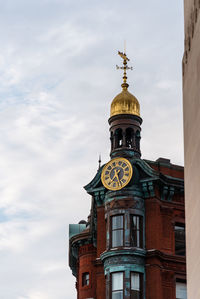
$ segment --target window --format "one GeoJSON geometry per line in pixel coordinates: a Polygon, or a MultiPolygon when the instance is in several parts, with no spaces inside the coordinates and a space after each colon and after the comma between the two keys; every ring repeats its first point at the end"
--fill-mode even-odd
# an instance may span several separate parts
{"type": "Polygon", "coordinates": [[[123,299],[123,272],[115,272],[117,273],[112,273],[112,286],[111,291],[112,289],[112,297],[110,298],[115,299],[123,299]]]}
{"type": "Polygon", "coordinates": [[[119,215],[117,216],[112,216],[112,247],[118,247],[123,246],[124,240],[124,232],[123,225],[124,227],[123,220],[123,215],[119,215]]]}
{"type": "Polygon", "coordinates": [[[131,275],[131,299],[141,299],[142,297],[142,278],[141,280],[142,275],[140,273],[132,272],[131,275]]]}
{"type": "Polygon", "coordinates": [[[116,148],[122,147],[123,137],[122,133],[122,129],[118,128],[115,132],[116,140],[116,146],[115,144],[116,148]]]}
{"type": "Polygon", "coordinates": [[[88,286],[89,284],[89,273],[87,272],[85,273],[83,273],[82,276],[82,286],[88,286]]]}
{"type": "Polygon", "coordinates": [[[141,216],[131,215],[131,231],[130,235],[131,239],[131,246],[134,247],[138,247],[142,248],[143,246],[143,227],[142,218],[141,216]]]}
{"type": "Polygon", "coordinates": [[[185,228],[184,224],[175,224],[175,254],[178,255],[185,256],[185,228]]]}
{"type": "Polygon", "coordinates": [[[187,286],[185,282],[177,281],[176,282],[176,299],[187,299],[187,286]]]}
{"type": "Polygon", "coordinates": [[[127,128],[126,131],[126,147],[131,148],[133,147],[133,129],[131,128],[127,128]]]}

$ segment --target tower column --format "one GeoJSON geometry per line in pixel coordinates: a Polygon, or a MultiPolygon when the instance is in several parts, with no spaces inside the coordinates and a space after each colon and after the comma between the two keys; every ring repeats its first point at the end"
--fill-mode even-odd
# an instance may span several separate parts
{"type": "Polygon", "coordinates": [[[126,147],[126,133],[124,129],[122,132],[122,136],[123,138],[122,141],[123,139],[122,143],[122,147],[126,147]]]}

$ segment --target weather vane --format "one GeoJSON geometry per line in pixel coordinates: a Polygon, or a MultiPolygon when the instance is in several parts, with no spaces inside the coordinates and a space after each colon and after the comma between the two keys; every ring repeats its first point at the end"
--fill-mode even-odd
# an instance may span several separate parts
{"type": "Polygon", "coordinates": [[[127,80],[127,76],[126,71],[129,70],[133,70],[133,67],[129,67],[127,64],[127,61],[131,61],[130,60],[126,55],[126,51],[124,48],[124,53],[119,51],[118,50],[118,54],[123,60],[123,66],[119,67],[121,66],[116,65],[117,70],[118,69],[120,69],[124,70],[123,79],[123,81],[122,86],[123,90],[127,90],[128,86],[129,86],[126,81],[127,80]]]}

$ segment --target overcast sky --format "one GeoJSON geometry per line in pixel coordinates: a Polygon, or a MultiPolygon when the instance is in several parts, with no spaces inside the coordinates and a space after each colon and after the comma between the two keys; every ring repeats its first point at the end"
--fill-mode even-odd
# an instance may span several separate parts
{"type": "Polygon", "coordinates": [[[129,90],[139,99],[143,119],[141,149],[143,158],[154,160],[160,157],[170,158],[172,163],[183,165],[182,98],[181,63],[183,52],[183,1],[137,0],[113,0],[0,0],[0,165],[0,299],[76,299],[75,281],[68,266],[68,223],[77,223],[88,216],[90,207],[90,196],[83,190],[83,186],[90,182],[97,170],[99,152],[102,156],[102,163],[108,162],[110,149],[108,120],[111,100],[121,91],[122,73],[115,67],[121,63],[117,50],[123,51],[124,40],[126,40],[127,54],[134,71],[128,73],[129,90]]]}

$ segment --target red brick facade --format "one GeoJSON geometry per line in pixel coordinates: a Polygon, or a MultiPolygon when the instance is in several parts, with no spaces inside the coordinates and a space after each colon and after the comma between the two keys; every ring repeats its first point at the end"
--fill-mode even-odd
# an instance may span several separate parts
{"type": "MultiPolygon", "coordinates": [[[[168,201],[170,188],[164,193],[160,183],[154,184],[154,196],[146,196],[144,201],[145,207],[145,248],[146,252],[145,263],[145,284],[144,293],[142,298],[149,299],[176,299],[176,280],[182,281],[186,281],[186,269],[185,256],[180,256],[175,254],[175,227],[176,223],[180,224],[184,224],[185,220],[184,209],[184,196],[183,192],[174,192],[168,201]]],[[[77,299],[93,298],[98,299],[110,299],[108,292],[106,296],[106,288],[109,288],[109,283],[106,277],[103,263],[101,259],[101,255],[108,250],[107,237],[110,220],[105,218],[116,209],[132,209],[135,203],[135,201],[128,197],[121,200],[114,200],[107,204],[105,212],[105,205],[98,205],[96,208],[96,245],[89,241],[89,235],[91,238],[91,228],[84,231],[75,237],[75,244],[78,240],[80,242],[76,267],[77,271],[77,299]],[[89,273],[89,285],[83,285],[83,274],[89,273]],[[85,245],[81,245],[82,240],[88,240],[85,245]]],[[[159,162],[154,162],[148,161],[148,163],[162,178],[162,175],[173,178],[183,180],[184,175],[183,167],[176,166],[171,164],[163,165],[159,162]]],[[[131,297],[124,297],[125,299],[131,297]]]]}

